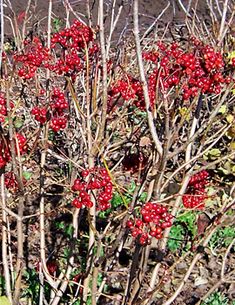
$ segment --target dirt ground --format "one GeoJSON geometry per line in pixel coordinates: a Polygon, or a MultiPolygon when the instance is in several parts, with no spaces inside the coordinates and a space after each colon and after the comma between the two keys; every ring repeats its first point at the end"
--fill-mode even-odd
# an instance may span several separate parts
{"type": "MultiPolygon", "coordinates": [[[[184,21],[185,15],[178,1],[174,0],[167,1],[163,0],[139,0],[139,10],[140,24],[143,31],[147,28],[164,12],[160,19],[165,24],[172,22],[180,24],[184,21]]],[[[28,23],[29,27],[37,24],[41,28],[46,26],[48,10],[48,0],[32,0],[28,16],[30,16],[28,23]]],[[[133,28],[132,21],[132,0],[123,0],[125,1],[118,0],[115,10],[116,14],[120,3],[123,3],[123,9],[122,9],[115,33],[121,33],[125,28],[125,33],[128,37],[133,28]]],[[[83,21],[87,22],[87,16],[86,1],[76,0],[67,0],[73,10],[83,21]]],[[[195,11],[200,18],[206,21],[208,12],[205,1],[200,0],[198,1],[193,0],[191,3],[191,9],[195,11]]],[[[54,0],[52,4],[53,16],[55,18],[59,18],[63,21],[65,21],[66,15],[66,10],[62,0],[54,0]]],[[[10,1],[14,12],[19,22],[22,19],[23,13],[26,9],[28,0],[13,0],[10,1]]],[[[104,2],[105,12],[105,24],[107,31],[110,27],[110,16],[112,1],[106,0],[104,2]]],[[[91,14],[93,23],[95,26],[97,23],[98,0],[89,1],[91,14]]],[[[5,24],[5,35],[7,36],[11,34],[10,22],[6,19],[5,24]]],[[[4,9],[4,13],[11,18],[14,15],[7,4],[4,9]]],[[[182,2],[186,9],[189,1],[185,0],[182,2]]],[[[76,18],[73,13],[70,13],[70,20],[76,18]]]]}

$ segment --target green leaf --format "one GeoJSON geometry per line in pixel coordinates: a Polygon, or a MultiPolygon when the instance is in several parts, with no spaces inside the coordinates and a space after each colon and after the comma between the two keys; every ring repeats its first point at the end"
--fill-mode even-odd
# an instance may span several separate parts
{"type": "Polygon", "coordinates": [[[120,195],[118,194],[120,193],[114,193],[113,198],[112,196],[111,203],[114,208],[115,208],[119,206],[123,203],[123,201],[120,195]]]}
{"type": "Polygon", "coordinates": [[[203,305],[228,305],[228,300],[224,295],[219,292],[216,292],[214,293],[207,298],[202,304],[203,305]]]}
{"type": "Polygon", "coordinates": [[[97,281],[98,287],[100,287],[102,283],[103,279],[103,277],[102,273],[99,273],[98,276],[97,281]]]}
{"type": "Polygon", "coordinates": [[[219,157],[221,155],[221,151],[219,149],[215,148],[213,150],[212,148],[209,152],[210,155],[214,157],[219,157]]]}
{"type": "Polygon", "coordinates": [[[206,160],[211,159],[209,160],[214,160],[221,156],[221,153],[220,149],[216,148],[214,148],[212,149],[205,154],[204,157],[206,160]]]}
{"type": "Polygon", "coordinates": [[[19,129],[20,128],[23,126],[24,122],[21,118],[17,118],[14,120],[14,124],[15,128],[19,129]]]}
{"type": "Polygon", "coordinates": [[[230,59],[234,58],[235,56],[235,51],[231,51],[230,54],[229,52],[227,57],[230,59]]]}
{"type": "Polygon", "coordinates": [[[68,225],[65,229],[65,233],[68,237],[72,238],[74,229],[72,225],[68,225]]]}
{"type": "Polygon", "coordinates": [[[55,227],[58,229],[65,229],[65,223],[63,222],[58,222],[60,221],[57,222],[56,220],[55,227]]]}
{"type": "Polygon", "coordinates": [[[168,247],[170,251],[175,252],[176,250],[180,248],[183,238],[184,231],[181,225],[173,225],[171,228],[169,238],[167,244],[168,247]]]}
{"type": "Polygon", "coordinates": [[[141,202],[145,202],[147,199],[147,192],[143,192],[140,196],[139,201],[141,202]]]}
{"type": "Polygon", "coordinates": [[[190,110],[186,107],[179,107],[179,112],[181,116],[182,117],[187,121],[189,121],[190,117],[190,110]]]}
{"type": "Polygon", "coordinates": [[[24,171],[23,174],[23,176],[27,181],[30,180],[31,176],[32,176],[32,172],[30,172],[24,171]]]}
{"type": "Polygon", "coordinates": [[[235,142],[231,142],[230,144],[230,148],[233,150],[235,150],[235,142]]]}
{"type": "Polygon", "coordinates": [[[3,305],[11,305],[10,302],[6,296],[1,296],[0,299],[0,304],[3,305]]]}
{"type": "Polygon", "coordinates": [[[225,114],[227,110],[227,106],[226,105],[222,105],[219,110],[218,113],[221,114],[225,114]]]}
{"type": "Polygon", "coordinates": [[[209,243],[209,246],[215,251],[216,248],[227,247],[232,241],[235,237],[235,228],[229,227],[224,227],[226,228],[221,228],[219,229],[213,234],[209,243]]]}
{"type": "Polygon", "coordinates": [[[52,21],[53,25],[53,31],[55,32],[59,32],[60,29],[62,25],[62,20],[58,19],[60,18],[56,18],[52,21]]]}
{"type": "Polygon", "coordinates": [[[177,219],[182,222],[186,224],[189,231],[195,236],[197,229],[195,222],[196,222],[196,217],[195,212],[188,211],[190,212],[187,212],[183,214],[178,216],[177,219]]]}
{"type": "Polygon", "coordinates": [[[136,185],[134,181],[132,181],[128,189],[128,193],[133,193],[135,191],[136,185]]]}
{"type": "Polygon", "coordinates": [[[226,117],[227,122],[231,124],[233,122],[234,118],[235,117],[231,114],[228,114],[226,117]]]}

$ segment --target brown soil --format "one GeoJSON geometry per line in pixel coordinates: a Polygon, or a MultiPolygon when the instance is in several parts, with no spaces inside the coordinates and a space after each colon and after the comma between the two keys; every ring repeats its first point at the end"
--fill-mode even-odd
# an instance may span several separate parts
{"type": "MultiPolygon", "coordinates": [[[[139,8],[140,24],[142,29],[145,30],[155,21],[166,7],[168,2],[164,0],[154,1],[156,0],[139,0],[139,8]]],[[[48,11],[48,0],[32,0],[29,12],[29,20],[27,24],[29,28],[33,26],[40,26],[40,29],[46,27],[48,11]]],[[[124,3],[123,9],[115,33],[121,33],[125,27],[125,34],[127,35],[131,33],[133,28],[132,19],[132,8],[131,1],[129,0],[122,1],[118,0],[115,11],[117,14],[118,8],[118,4],[122,2],[124,3]]],[[[165,24],[172,22],[179,24],[185,20],[185,14],[177,1],[171,0],[168,8],[164,13],[160,21],[165,24]]],[[[86,1],[82,1],[70,0],[69,3],[76,14],[80,16],[80,18],[86,22],[88,21],[87,16],[86,1]]],[[[16,17],[20,24],[22,13],[26,10],[27,4],[27,0],[12,0],[11,4],[16,17]]],[[[53,0],[53,18],[60,18],[62,22],[65,22],[66,14],[66,10],[62,2],[63,1],[53,0]]],[[[195,10],[199,18],[206,19],[207,17],[207,9],[205,1],[201,0],[197,1],[193,0],[192,3],[191,8],[195,10]]],[[[92,21],[95,26],[97,23],[98,0],[90,1],[90,4],[92,21]]],[[[110,24],[110,17],[111,1],[106,0],[104,6],[106,11],[105,16],[105,24],[107,32],[109,32],[110,24]]],[[[9,36],[12,32],[9,20],[5,20],[5,35],[9,36]]],[[[6,15],[12,18],[13,12],[6,6],[4,10],[6,15]]],[[[70,20],[75,18],[74,14],[70,12],[70,20]]],[[[187,1],[182,1],[185,7],[187,7],[187,1]]]]}

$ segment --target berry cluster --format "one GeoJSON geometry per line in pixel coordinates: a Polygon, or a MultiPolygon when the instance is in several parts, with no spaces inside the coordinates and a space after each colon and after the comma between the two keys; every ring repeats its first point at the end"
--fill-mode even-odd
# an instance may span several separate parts
{"type": "Polygon", "coordinates": [[[59,115],[63,113],[64,110],[68,109],[68,102],[67,102],[64,94],[58,87],[54,88],[51,99],[52,99],[53,103],[51,104],[51,108],[55,110],[55,112],[59,114],[59,115]]]}
{"type": "Polygon", "coordinates": [[[6,139],[1,139],[0,144],[0,168],[4,168],[9,161],[10,161],[11,157],[10,153],[9,146],[6,139]]]}
{"type": "Polygon", "coordinates": [[[67,122],[67,118],[66,118],[64,113],[68,108],[69,106],[64,94],[59,88],[54,88],[52,96],[52,104],[50,105],[52,110],[51,127],[54,132],[59,132],[57,131],[65,129],[67,122]]]}
{"type": "Polygon", "coordinates": [[[64,58],[59,58],[54,65],[52,65],[48,64],[44,66],[55,72],[59,75],[67,74],[71,74],[77,72],[81,70],[81,61],[79,55],[78,55],[76,50],[72,50],[70,54],[68,54],[64,55],[64,58]]]}
{"type": "Polygon", "coordinates": [[[112,103],[113,99],[116,99],[120,97],[125,101],[133,100],[133,103],[139,108],[144,109],[145,107],[143,91],[141,84],[141,82],[135,79],[128,75],[126,76],[127,80],[120,80],[115,83],[112,87],[109,92],[109,105],[111,109],[112,107],[112,103]]]}
{"type": "Polygon", "coordinates": [[[5,120],[5,116],[7,115],[6,100],[4,96],[4,93],[0,92],[0,123],[3,123],[5,120]]]}
{"type": "Polygon", "coordinates": [[[205,188],[208,183],[209,173],[205,170],[202,171],[198,173],[193,176],[192,176],[188,184],[188,188],[187,193],[183,196],[182,201],[183,199],[183,205],[187,208],[193,209],[191,208],[203,209],[204,207],[204,202],[207,197],[205,188]]]}
{"type": "Polygon", "coordinates": [[[33,107],[33,108],[31,112],[33,116],[34,115],[36,121],[41,122],[39,123],[43,125],[47,120],[47,115],[48,111],[46,107],[40,107],[37,106],[33,107]]]}
{"type": "MultiPolygon", "coordinates": [[[[143,53],[143,59],[151,63],[151,69],[147,76],[148,84],[148,90],[151,107],[156,103],[156,86],[161,93],[171,90],[171,94],[175,92],[184,100],[188,100],[199,95],[200,93],[209,94],[213,93],[218,94],[221,92],[223,85],[231,82],[231,78],[226,75],[224,59],[221,53],[214,50],[214,48],[208,45],[205,45],[193,37],[189,42],[190,46],[190,51],[185,51],[175,42],[169,45],[161,43],[157,43],[157,50],[149,51],[143,53]]],[[[121,97],[126,101],[132,100],[133,104],[139,108],[144,109],[145,105],[142,87],[140,82],[129,75],[113,84],[109,92],[109,100],[112,105],[113,98],[121,97]]]]}
{"type": "Polygon", "coordinates": [[[17,189],[18,189],[18,184],[16,180],[15,176],[13,172],[9,172],[5,173],[5,184],[6,188],[11,190],[14,191],[17,189]]]}
{"type": "Polygon", "coordinates": [[[89,51],[89,55],[93,56],[99,49],[97,45],[89,45],[90,42],[93,42],[94,38],[93,32],[91,28],[83,24],[76,19],[70,28],[64,29],[57,33],[53,34],[51,41],[51,45],[50,49],[44,46],[44,44],[39,37],[34,37],[32,39],[27,39],[24,41],[25,47],[22,54],[16,53],[14,57],[15,62],[21,66],[18,69],[18,75],[26,80],[33,78],[38,68],[45,68],[55,72],[57,75],[74,75],[82,69],[81,59],[84,57],[84,51],[87,47],[89,51]]]}
{"type": "MultiPolygon", "coordinates": [[[[4,168],[11,158],[10,149],[10,143],[8,138],[6,138],[2,137],[0,141],[0,168],[4,168]]],[[[26,152],[27,146],[26,144],[27,140],[22,134],[16,133],[15,137],[15,145],[16,155],[23,154],[26,152]]]]}
{"type": "Polygon", "coordinates": [[[87,47],[89,55],[94,55],[99,49],[96,44],[92,44],[94,37],[92,29],[79,21],[75,20],[73,24],[70,28],[64,29],[59,32],[54,34],[51,39],[51,47],[56,53],[57,58],[51,62],[47,63],[46,67],[55,72],[59,75],[69,75],[73,77],[86,66],[82,64],[86,61],[84,60],[83,62],[85,50],[87,47]]]}
{"type": "MultiPolygon", "coordinates": [[[[6,95],[2,92],[0,92],[0,123],[3,123],[5,120],[6,115],[7,117],[7,102],[5,96],[6,95]]],[[[13,108],[14,108],[14,104],[11,100],[10,102],[10,107],[13,108]]]]}
{"type": "Polygon", "coordinates": [[[16,153],[19,154],[23,154],[25,153],[27,148],[26,144],[27,140],[22,134],[17,133],[16,136],[16,153]]]}
{"type": "Polygon", "coordinates": [[[159,57],[159,53],[155,51],[151,51],[153,52],[143,52],[142,55],[143,59],[153,62],[153,63],[157,63],[157,61],[159,57]]]}
{"type": "Polygon", "coordinates": [[[61,130],[65,129],[67,123],[67,119],[65,115],[65,111],[67,110],[69,106],[64,94],[58,87],[54,88],[51,97],[51,102],[48,108],[44,106],[40,106],[42,107],[37,106],[33,107],[33,108],[31,112],[34,116],[36,120],[42,124],[43,124],[47,121],[49,117],[51,117],[50,124],[50,126],[54,132],[57,132],[61,130]],[[49,111],[51,111],[51,115],[49,115],[49,111]]]}
{"type": "Polygon", "coordinates": [[[70,28],[63,29],[59,32],[54,34],[51,39],[51,46],[52,50],[56,51],[57,57],[52,63],[49,63],[45,66],[59,75],[64,75],[64,74],[73,76],[83,68],[82,61],[84,57],[84,52],[87,47],[89,55],[95,54],[99,49],[96,45],[92,46],[91,43],[94,39],[93,30],[76,19],[70,28]]]}
{"type": "Polygon", "coordinates": [[[60,44],[63,48],[68,49],[66,48],[80,49],[84,49],[89,42],[93,41],[93,33],[91,28],[85,25],[76,19],[73,24],[70,28],[64,29],[59,32],[54,34],[51,40],[52,46],[50,47],[55,48],[56,44],[60,44]]]}
{"type": "Polygon", "coordinates": [[[92,194],[95,196],[97,204],[97,209],[102,210],[106,210],[111,207],[110,200],[112,199],[113,187],[110,176],[105,168],[99,167],[95,167],[90,169],[85,170],[81,172],[82,179],[76,179],[72,187],[72,191],[77,192],[77,197],[73,200],[72,205],[78,208],[85,206],[89,208],[93,206],[91,198],[91,192],[96,190],[98,192],[92,194]]]}
{"type": "MultiPolygon", "coordinates": [[[[182,94],[183,99],[187,100],[192,97],[198,96],[200,92],[205,93],[220,93],[223,84],[229,82],[229,79],[224,74],[224,61],[221,53],[214,50],[211,46],[205,45],[205,46],[196,39],[192,39],[192,43],[190,52],[182,50],[177,43],[173,43],[169,46],[163,45],[162,43],[158,45],[159,50],[158,65],[157,64],[154,71],[151,75],[155,74],[155,78],[159,80],[161,90],[164,91],[177,86],[181,86],[183,95],[182,94]]],[[[152,52],[155,56],[155,51],[152,52]]]]}
{"type": "Polygon", "coordinates": [[[32,40],[26,39],[24,42],[25,46],[24,53],[22,54],[16,54],[15,53],[14,58],[17,63],[21,63],[22,67],[18,69],[18,75],[21,77],[26,80],[34,77],[36,72],[38,68],[44,65],[50,58],[49,49],[45,47],[44,47],[42,43],[38,37],[34,37],[32,40]]]}
{"type": "Polygon", "coordinates": [[[132,221],[131,219],[127,221],[126,225],[131,231],[132,237],[137,238],[141,245],[146,245],[150,243],[153,236],[157,239],[161,239],[163,236],[163,231],[167,228],[172,226],[172,220],[173,216],[168,212],[167,208],[159,204],[148,202],[144,204],[141,210],[141,218],[134,218],[132,221]]]}
{"type": "Polygon", "coordinates": [[[131,79],[127,79],[127,81],[123,80],[119,80],[112,88],[109,93],[109,95],[114,96],[121,95],[123,99],[127,101],[134,98],[135,96],[135,91],[130,80],[131,79]]]}
{"type": "Polygon", "coordinates": [[[50,125],[53,131],[56,132],[60,131],[61,130],[65,129],[67,122],[67,118],[65,117],[55,117],[51,119],[51,123],[50,125]]]}

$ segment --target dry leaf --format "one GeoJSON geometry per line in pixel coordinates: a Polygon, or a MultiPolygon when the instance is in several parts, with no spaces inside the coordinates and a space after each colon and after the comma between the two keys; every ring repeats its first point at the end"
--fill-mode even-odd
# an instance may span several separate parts
{"type": "Polygon", "coordinates": [[[151,141],[149,137],[145,136],[143,136],[140,140],[140,145],[139,143],[140,147],[143,147],[151,145],[151,141]]]}

